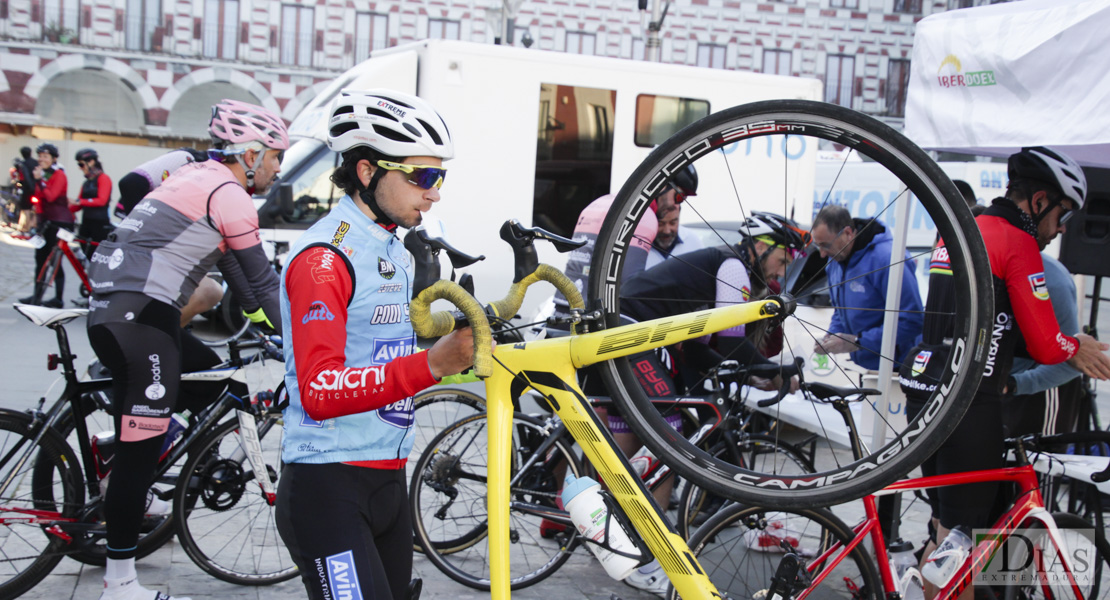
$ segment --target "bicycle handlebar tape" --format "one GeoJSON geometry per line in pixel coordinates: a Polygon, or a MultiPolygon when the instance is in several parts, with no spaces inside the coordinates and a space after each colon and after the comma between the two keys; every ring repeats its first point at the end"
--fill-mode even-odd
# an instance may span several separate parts
{"type": "MultiPolygon", "coordinates": [[[[584,309],[584,302],[580,292],[575,284],[559,270],[547,264],[539,264],[533,272],[511,286],[504,299],[489,304],[494,315],[507,319],[512,318],[520,308],[523,302],[527,288],[532,284],[542,280],[550,283],[561,293],[566,297],[571,308],[580,310],[584,309]]],[[[572,325],[572,333],[576,332],[572,325]]]]}
{"type": "Polygon", "coordinates": [[[489,323],[481,304],[456,283],[444,280],[439,280],[423,291],[410,303],[410,318],[414,330],[420,337],[431,338],[443,336],[455,329],[455,318],[452,313],[444,311],[431,313],[430,308],[434,300],[444,299],[451,303],[465,314],[473,331],[475,357],[474,370],[476,376],[483,379],[492,374],[492,338],[489,323]]]}

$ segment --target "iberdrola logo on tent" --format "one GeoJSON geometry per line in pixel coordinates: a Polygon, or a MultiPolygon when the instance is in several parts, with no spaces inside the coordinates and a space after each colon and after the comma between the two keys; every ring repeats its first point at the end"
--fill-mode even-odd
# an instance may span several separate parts
{"type": "Polygon", "coordinates": [[[975,87],[996,85],[996,78],[993,70],[973,71],[964,72],[962,63],[957,56],[949,54],[942,61],[938,70],[938,80],[941,87],[975,87]]]}

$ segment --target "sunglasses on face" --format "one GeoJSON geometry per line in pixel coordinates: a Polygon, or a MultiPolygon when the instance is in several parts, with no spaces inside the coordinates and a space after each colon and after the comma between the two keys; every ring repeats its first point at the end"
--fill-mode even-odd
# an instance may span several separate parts
{"type": "Polygon", "coordinates": [[[423,189],[441,188],[445,178],[447,170],[443,168],[427,165],[412,165],[381,160],[376,163],[382,169],[400,171],[406,174],[406,179],[411,183],[423,189]]]}
{"type": "Polygon", "coordinates": [[[1062,226],[1066,224],[1076,213],[1076,211],[1068,208],[1061,207],[1061,212],[1059,216],[1058,221],[1059,225],[1062,226]]]}

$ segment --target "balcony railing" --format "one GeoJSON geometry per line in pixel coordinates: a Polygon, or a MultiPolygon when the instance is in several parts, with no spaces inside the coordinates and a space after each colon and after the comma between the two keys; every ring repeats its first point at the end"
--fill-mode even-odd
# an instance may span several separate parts
{"type": "Polygon", "coordinates": [[[238,42],[238,26],[233,24],[215,25],[205,25],[202,29],[202,55],[208,58],[227,59],[232,60],[237,58],[238,42]]]}

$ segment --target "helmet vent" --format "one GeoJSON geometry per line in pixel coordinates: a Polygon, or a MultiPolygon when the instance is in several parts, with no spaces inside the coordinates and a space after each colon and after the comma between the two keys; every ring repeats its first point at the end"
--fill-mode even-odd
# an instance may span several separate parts
{"type": "Polygon", "coordinates": [[[428,123],[421,119],[417,119],[421,126],[425,129],[436,145],[442,145],[443,141],[440,136],[436,133],[435,128],[430,126],[428,123]]]}
{"type": "Polygon", "coordinates": [[[402,124],[404,128],[412,133],[415,137],[420,138],[424,135],[414,126],[410,123],[406,122],[402,124]]]}
{"type": "Polygon", "coordinates": [[[353,113],[354,111],[354,107],[350,105],[341,105],[334,110],[333,116],[335,115],[353,113]]]}
{"type": "Polygon", "coordinates": [[[401,142],[412,143],[412,140],[400,133],[388,128],[377,125],[374,125],[374,131],[383,137],[394,141],[401,142]]]}
{"type": "Polygon", "coordinates": [[[386,118],[392,121],[398,121],[397,117],[389,113],[376,108],[371,107],[367,107],[367,113],[368,115],[386,118]]]}
{"type": "Polygon", "coordinates": [[[337,137],[349,131],[360,129],[358,123],[354,122],[345,122],[336,125],[330,129],[330,136],[337,137]]]}

